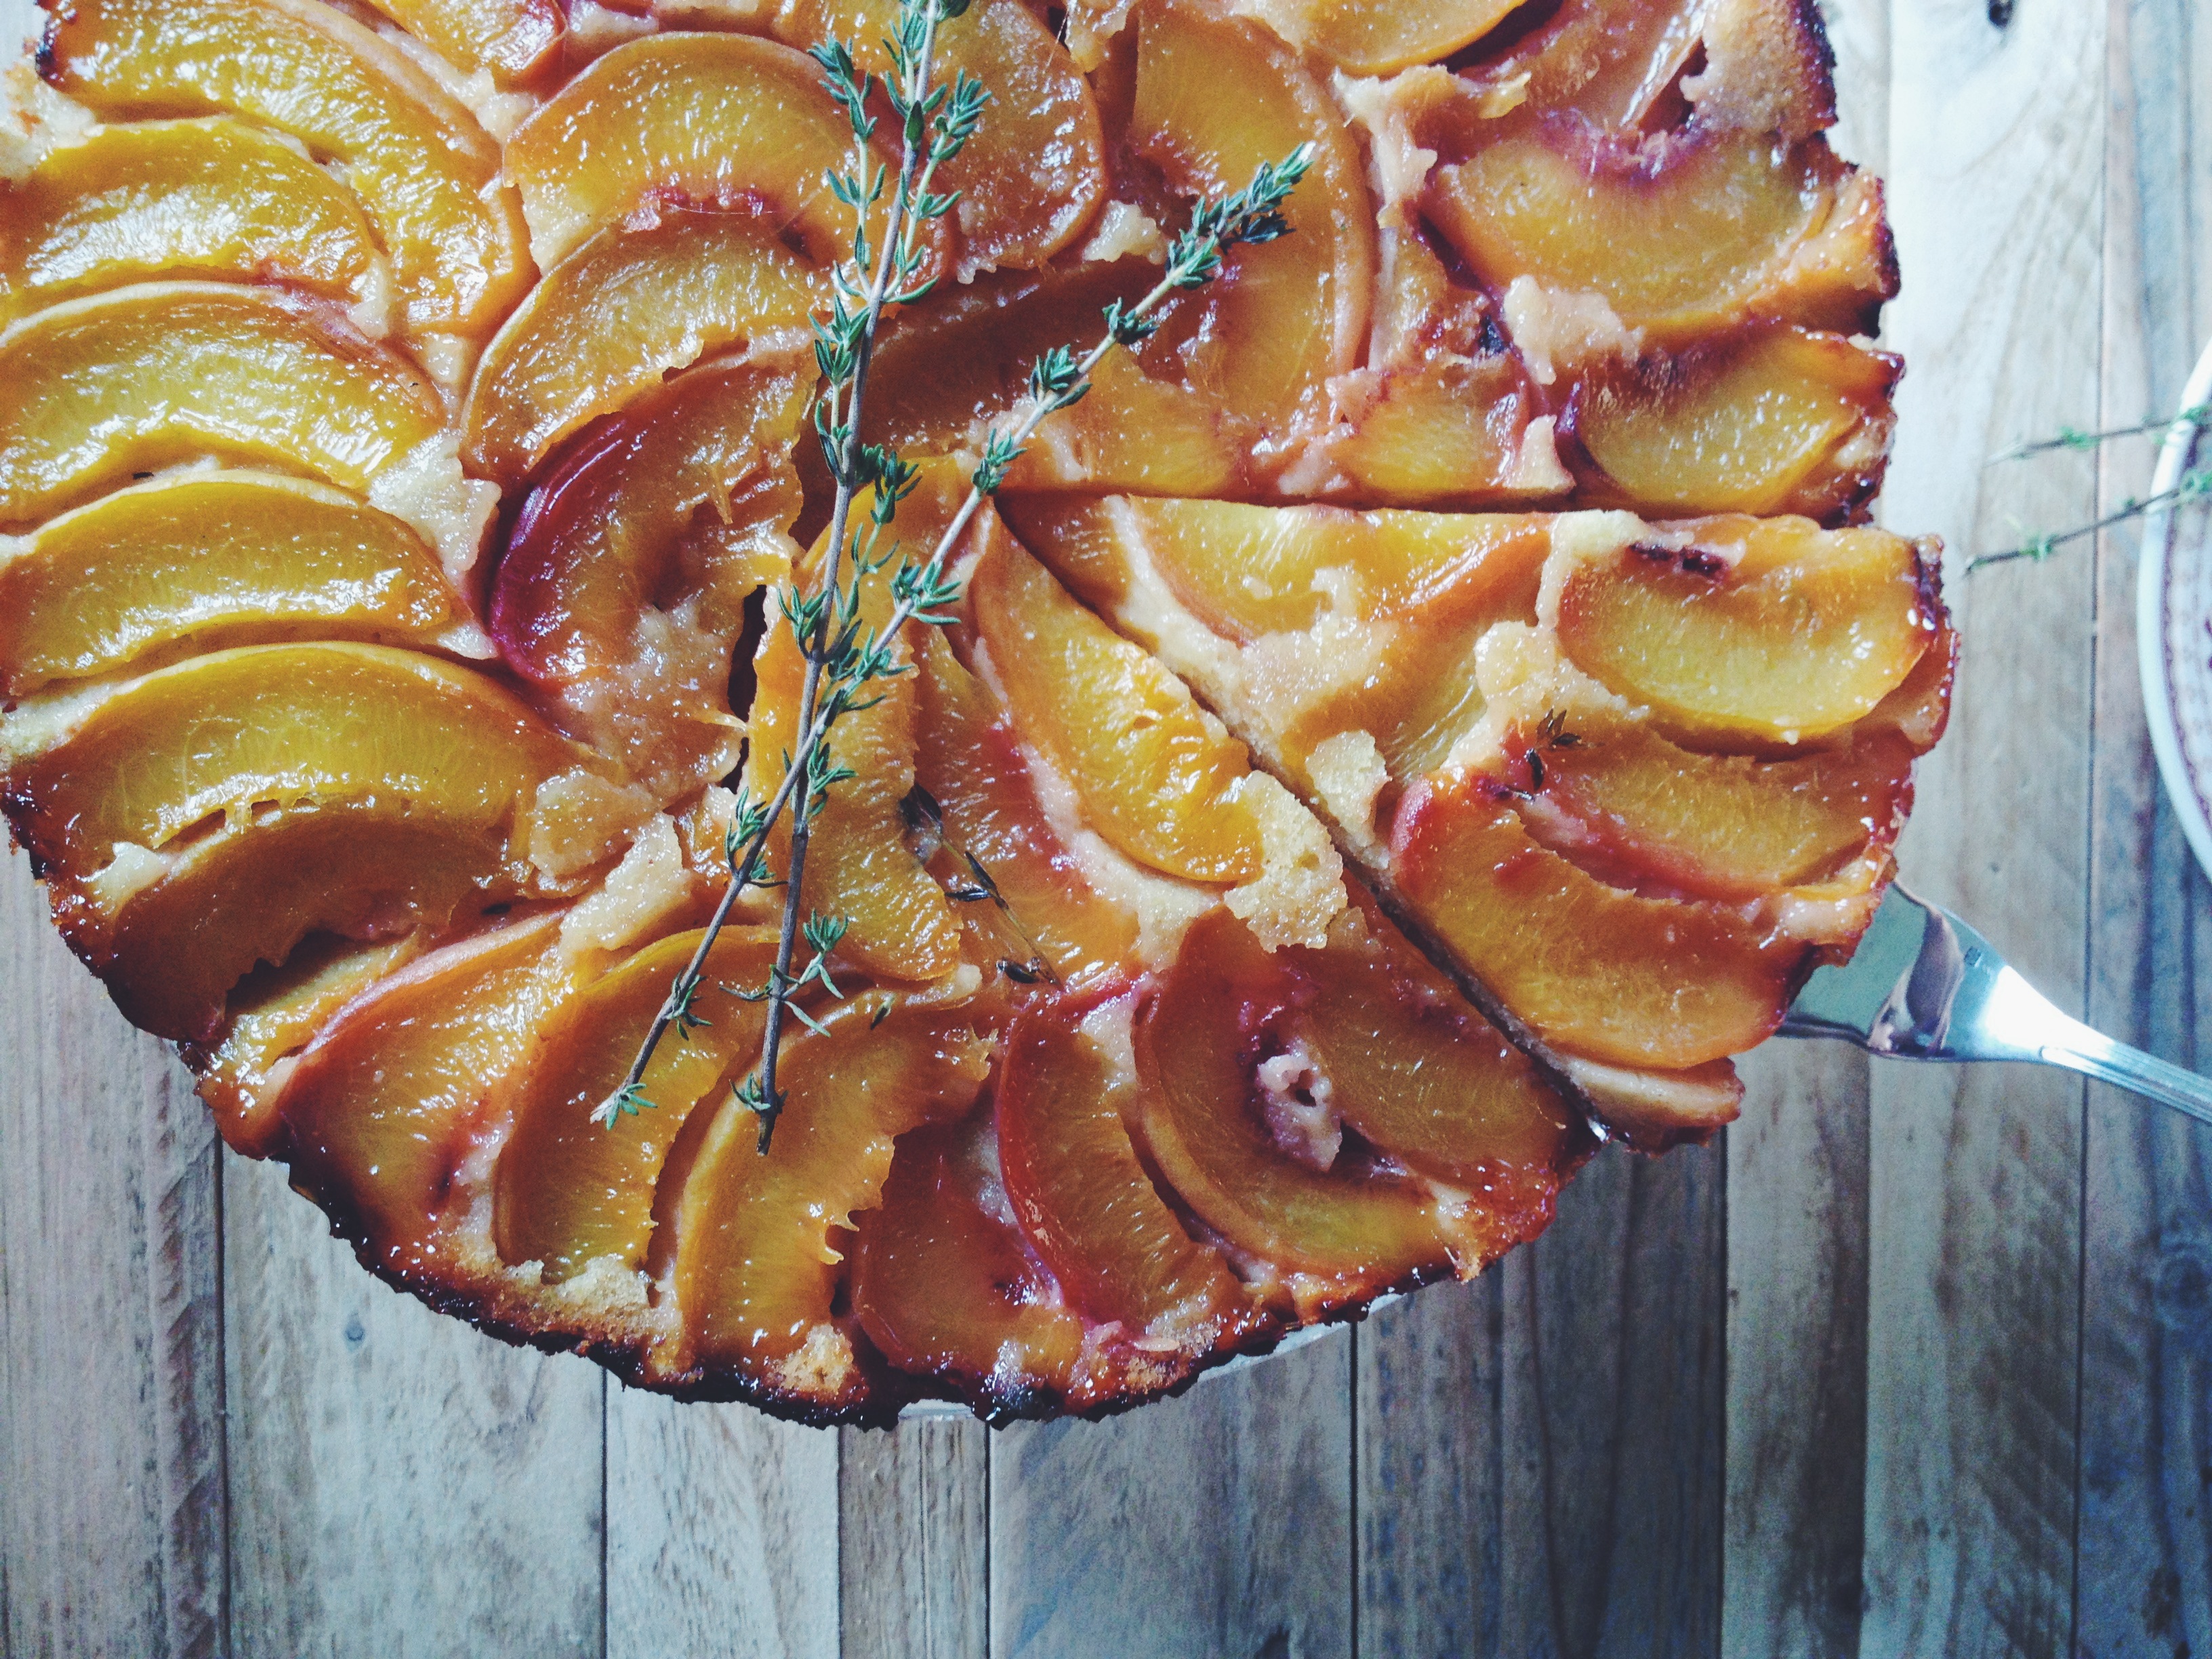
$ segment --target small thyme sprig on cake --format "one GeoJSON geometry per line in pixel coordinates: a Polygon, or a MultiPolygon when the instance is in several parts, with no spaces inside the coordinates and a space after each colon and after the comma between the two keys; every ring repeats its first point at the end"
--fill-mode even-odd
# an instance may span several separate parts
{"type": "MultiPolygon", "coordinates": [[[[2008,550],[1971,557],[1965,568],[1967,574],[1984,567],[2023,560],[2039,563],[2050,558],[2063,546],[2142,515],[2154,507],[2169,503],[2181,506],[2212,499],[2212,466],[2202,466],[2185,471],[2173,486],[2145,497],[2127,497],[2114,512],[2068,531],[2035,536],[2008,550]]],[[[1992,463],[2014,460],[2060,450],[2083,453],[2093,451],[2106,441],[2138,435],[2163,435],[2185,424],[2202,431],[2212,427],[2212,404],[2199,404],[2182,410],[2176,416],[2096,432],[2065,427],[2056,438],[2021,444],[1992,458],[1992,463]]]]}
{"type": "Polygon", "coordinates": [[[724,844],[729,878],[696,952],[673,981],[623,1083],[592,1113],[603,1127],[653,1105],[642,1084],[656,1049],[672,1029],[681,1037],[707,1023],[698,1011],[706,961],[738,897],[747,889],[776,885],[765,860],[770,833],[790,813],[790,848],[776,957],[765,985],[735,994],[768,1004],[760,1064],[732,1089],[737,1101],[758,1116],[758,1150],[766,1154],[785,1098],[776,1075],[787,1018],[820,1029],[794,999],[810,985],[839,998],[829,961],[850,926],[846,917],[801,913],[808,836],[830,789],[854,775],[836,764],[829,736],[840,717],[872,706],[871,687],[911,671],[896,647],[907,623],[951,626],[963,593],[946,566],[986,499],[998,491],[1044,421],[1087,395],[1093,374],[1111,349],[1139,346],[1158,330],[1159,310],[1178,293],[1204,287],[1220,275],[1226,251],[1290,234],[1280,209],[1310,166],[1311,146],[1302,144],[1279,163],[1261,163],[1245,189],[1197,206],[1189,226],[1170,242],[1162,279],[1135,303],[1107,305],[1101,337],[1079,356],[1073,345],[1048,350],[1032,367],[1024,399],[988,433],[966,495],[926,561],[902,559],[890,578],[894,608],[878,629],[862,617],[861,584],[900,557],[896,541],[886,543],[901,501],[916,488],[920,470],[887,448],[862,441],[862,413],[877,331],[886,309],[919,302],[934,284],[922,275],[921,228],[951,212],[958,198],[930,191],[936,168],[958,154],[980,123],[989,92],[962,72],[948,85],[932,84],[938,27],[962,15],[969,0],[902,0],[884,93],[901,125],[902,155],[884,229],[872,243],[866,222],[888,180],[868,148],[876,122],[866,112],[872,78],[858,72],[850,47],[833,40],[814,49],[829,93],[849,116],[856,160],[830,185],[857,216],[851,256],[836,268],[829,314],[815,320],[815,353],[825,383],[813,422],[835,487],[825,564],[814,592],[802,596],[794,580],[779,596],[781,611],[805,658],[794,750],[785,756],[783,781],[764,803],[741,793],[724,844]],[[857,498],[873,491],[864,524],[852,524],[857,498]],[[810,953],[804,967],[793,971],[800,941],[810,953]]]}

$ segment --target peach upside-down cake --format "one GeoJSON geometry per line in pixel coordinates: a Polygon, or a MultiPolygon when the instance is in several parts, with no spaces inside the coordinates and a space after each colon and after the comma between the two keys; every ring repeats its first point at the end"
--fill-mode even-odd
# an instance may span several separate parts
{"type": "MultiPolygon", "coordinates": [[[[1944,726],[1954,652],[1931,549],[1870,527],[1900,365],[1869,340],[1896,279],[1878,184],[1832,154],[1830,58],[1810,0],[977,0],[943,26],[944,58],[994,94],[926,252],[937,289],[884,323],[863,428],[921,466],[896,533],[931,547],[1040,352],[1097,337],[1101,307],[1147,291],[1194,205],[1310,143],[1282,239],[1243,247],[1039,434],[956,550],[953,615],[905,626],[882,698],[842,720],[800,896],[848,923],[781,1052],[786,1106],[765,1153],[738,1085],[758,1064],[782,893],[753,889],[714,940],[695,1017],[653,1053],[641,1110],[597,1121],[723,891],[735,802],[773,792],[795,753],[805,665],[782,596],[822,580],[829,497],[810,331],[855,227],[829,174],[853,141],[805,47],[836,33],[871,68],[896,0],[45,0],[44,36],[10,80],[0,134],[0,788],[63,934],[132,1022],[179,1045],[231,1147],[279,1159],[377,1274],[507,1338],[587,1353],[636,1384],[819,1420],[881,1421],[932,1395],[1000,1417],[1115,1408],[1422,1281],[1472,1274],[1547,1225],[1560,1187],[1606,1138],[1658,1152],[1735,1115],[1734,1056],[1763,1040],[1813,966],[1847,957],[1884,890],[1917,757],[1944,726]]],[[[891,607],[883,570],[860,582],[873,622],[891,607]]]]}

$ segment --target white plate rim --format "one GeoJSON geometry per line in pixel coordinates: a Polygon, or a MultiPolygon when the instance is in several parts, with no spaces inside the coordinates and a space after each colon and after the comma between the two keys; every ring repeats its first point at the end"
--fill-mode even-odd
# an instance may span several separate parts
{"type": "MultiPolygon", "coordinates": [[[[2212,877],[2212,809],[2207,799],[2212,779],[2197,776],[2181,744],[2176,714],[2175,663],[2168,645],[2173,591],[2173,553],[2178,519],[2169,504],[2160,504],[2146,514],[2136,581],[2138,665],[2150,738],[2165,790],[2200,866],[2212,877]]],[[[2193,461],[2203,433],[2197,426],[2177,422],[2162,446],[2151,486],[2154,495],[2172,489],[2193,461]]],[[[2212,398],[2212,345],[2208,345],[2184,392],[2179,408],[2185,411],[2212,398]]],[[[2212,539],[2200,555],[2212,554],[2212,539]]]]}

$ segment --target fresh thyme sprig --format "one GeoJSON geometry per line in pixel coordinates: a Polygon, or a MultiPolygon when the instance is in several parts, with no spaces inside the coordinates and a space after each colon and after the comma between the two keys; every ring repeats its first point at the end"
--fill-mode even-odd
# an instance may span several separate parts
{"type": "MultiPolygon", "coordinates": [[[[2071,530],[2033,537],[2014,548],[1971,557],[1964,568],[1968,575],[1984,567],[2020,561],[2040,562],[2052,556],[2062,547],[2140,516],[2154,507],[2170,503],[2181,506],[2212,499],[2212,465],[2186,471],[2174,486],[2144,497],[2127,497],[2115,511],[2071,530]]],[[[2173,417],[2096,432],[2066,428],[2056,438],[2022,444],[1992,458],[1992,464],[2061,450],[2087,453],[2113,439],[2169,432],[2184,425],[2201,430],[2212,427],[2212,404],[2198,404],[2185,409],[2173,417]]]]}
{"type": "MultiPolygon", "coordinates": [[[[848,111],[864,157],[839,194],[864,210],[854,258],[839,268],[828,322],[817,324],[817,356],[828,386],[814,421],[836,486],[823,579],[810,598],[787,592],[783,612],[806,653],[795,749],[786,755],[783,780],[765,805],[742,797],[724,845],[731,878],[690,963],[676,979],[623,1085],[594,1114],[606,1126],[642,1098],[640,1083],[658,1045],[694,994],[709,951],[740,891],[772,884],[764,860],[769,835],[787,809],[792,812],[791,850],[777,958],[764,988],[739,994],[768,1003],[761,1063],[732,1092],[759,1117],[758,1148],[765,1154],[784,1098],[775,1084],[784,1012],[818,1030],[793,999],[810,983],[839,996],[826,963],[849,925],[843,917],[800,916],[805,841],[830,787],[851,775],[831,762],[828,735],[839,717],[873,705],[866,687],[911,671],[896,645],[908,622],[945,627],[955,622],[963,587],[945,568],[986,498],[997,492],[1045,419],[1085,397],[1097,368],[1115,346],[1134,348],[1157,331],[1158,310],[1179,292],[1202,288],[1220,274],[1226,251],[1289,234],[1280,209],[1311,164],[1311,146],[1302,144],[1280,163],[1262,163],[1245,189],[1202,204],[1170,247],[1163,279],[1135,303],[1106,306],[1103,336],[1079,358],[1072,347],[1054,348],[1034,363],[1022,403],[988,434],[965,495],[926,562],[902,560],[890,578],[893,607],[880,628],[868,628],[862,616],[860,583],[889,566],[897,547],[878,550],[920,471],[886,449],[862,443],[860,415],[876,329],[886,304],[910,304],[927,294],[914,227],[950,210],[954,198],[928,192],[934,166],[957,154],[979,120],[986,93],[963,76],[933,92],[928,75],[937,21],[958,15],[966,0],[902,0],[900,40],[892,43],[896,85],[885,88],[903,125],[904,156],[878,264],[870,268],[864,209],[878,198],[884,179],[866,172],[866,78],[854,79],[849,52],[834,45],[817,51],[832,94],[848,111]],[[875,492],[865,527],[850,527],[853,502],[864,489],[875,492]],[[790,972],[797,939],[803,935],[813,954],[805,969],[790,972]],[[852,580],[839,586],[848,537],[852,580]]],[[[981,884],[994,897],[995,886],[971,858],[981,884]]],[[[1042,975],[1030,963],[1012,976],[1042,975]]]]}
{"type": "Polygon", "coordinates": [[[848,926],[842,918],[798,918],[808,838],[829,788],[846,776],[821,738],[837,715],[864,706],[840,684],[823,700],[822,680],[834,660],[845,668],[878,667],[872,651],[850,661],[860,642],[859,583],[841,593],[838,580],[854,499],[864,488],[878,485],[870,530],[880,533],[914,483],[914,471],[860,440],[860,415],[878,325],[887,307],[915,303],[930,291],[921,232],[951,212],[958,197],[930,190],[937,168],[959,154],[980,123],[988,92],[962,70],[947,84],[932,84],[938,27],[965,13],[969,0],[902,0],[883,91],[901,127],[901,159],[880,239],[872,240],[869,215],[883,200],[887,174],[871,146],[878,122],[868,108],[873,77],[859,70],[850,46],[832,39],[812,50],[827,92],[846,114],[855,145],[851,167],[827,177],[831,193],[855,215],[851,255],[833,268],[828,315],[814,319],[814,355],[827,387],[814,406],[813,425],[836,485],[827,568],[814,595],[786,589],[781,605],[805,657],[798,727],[805,738],[771,799],[763,805],[741,798],[724,847],[730,878],[691,960],[676,978],[622,1085],[593,1113],[604,1127],[646,1104],[641,1080],[661,1040],[696,1001],[708,956],[738,896],[748,887],[770,884],[763,857],[769,832],[802,788],[793,817],[787,903],[767,988],[766,1064],[748,1102],[761,1115],[760,1146],[765,1152],[782,1097],[775,1089],[774,1060],[793,994],[809,982],[830,988],[825,959],[848,926]],[[795,979],[790,963],[802,932],[816,955],[795,979]]]}

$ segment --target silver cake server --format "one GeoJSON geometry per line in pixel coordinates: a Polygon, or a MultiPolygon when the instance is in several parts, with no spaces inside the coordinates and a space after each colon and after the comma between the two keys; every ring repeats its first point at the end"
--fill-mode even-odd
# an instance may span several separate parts
{"type": "Polygon", "coordinates": [[[1788,1012],[1777,1034],[1786,1036],[1841,1038],[1880,1056],[1958,1062],[2002,1060],[2039,1063],[2067,1068],[2118,1086],[2212,1124],[2212,1082],[2118,1042],[2063,1014],[2001,958],[1983,936],[1948,911],[1893,884],[1849,963],[1817,969],[1788,1012]]]}

